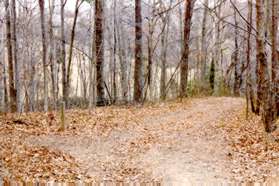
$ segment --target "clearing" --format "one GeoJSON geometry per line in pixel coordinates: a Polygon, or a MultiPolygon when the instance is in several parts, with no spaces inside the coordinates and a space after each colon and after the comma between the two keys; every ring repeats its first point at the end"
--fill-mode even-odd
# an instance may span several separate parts
{"type": "Polygon", "coordinates": [[[246,121],[244,112],[245,102],[242,98],[211,98],[198,98],[179,101],[162,103],[140,107],[134,106],[116,106],[104,108],[97,108],[91,111],[85,110],[71,110],[66,112],[67,124],[67,130],[63,132],[58,132],[59,113],[51,113],[47,114],[35,113],[16,115],[9,114],[0,116],[0,176],[20,180],[32,179],[66,181],[80,180],[91,181],[135,181],[146,182],[155,181],[182,185],[188,183],[216,182],[228,183],[233,182],[264,181],[268,178],[276,177],[278,172],[279,148],[277,143],[270,141],[264,132],[259,117],[252,115],[246,121]]]}

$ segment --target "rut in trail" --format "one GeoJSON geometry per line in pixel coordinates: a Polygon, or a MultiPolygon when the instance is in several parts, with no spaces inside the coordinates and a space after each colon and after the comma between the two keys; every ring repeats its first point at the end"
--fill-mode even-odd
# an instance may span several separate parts
{"type": "MultiPolygon", "coordinates": [[[[244,106],[244,100],[237,98],[202,98],[189,101],[183,107],[168,111],[163,111],[153,116],[141,118],[135,118],[136,125],[120,130],[114,130],[107,136],[92,136],[92,133],[84,134],[72,137],[52,135],[37,137],[30,137],[27,141],[33,145],[41,145],[60,150],[71,155],[77,159],[91,177],[103,179],[122,179],[137,180],[141,179],[152,180],[161,179],[165,182],[175,184],[210,181],[219,181],[225,182],[231,180],[230,169],[230,161],[228,155],[228,145],[225,137],[225,133],[220,126],[220,121],[236,111],[241,111],[244,106]]],[[[164,107],[164,103],[160,106],[164,107]]]]}

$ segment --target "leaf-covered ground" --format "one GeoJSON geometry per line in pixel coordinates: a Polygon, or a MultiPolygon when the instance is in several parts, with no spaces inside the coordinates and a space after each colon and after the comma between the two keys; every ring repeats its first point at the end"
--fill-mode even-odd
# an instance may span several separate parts
{"type": "Polygon", "coordinates": [[[0,176],[18,180],[36,180],[75,181],[79,180],[88,181],[155,181],[176,184],[196,182],[246,182],[263,181],[278,176],[279,144],[272,139],[277,137],[276,131],[272,137],[265,134],[259,118],[251,114],[248,120],[245,119],[244,111],[245,103],[241,98],[201,98],[174,102],[162,103],[140,107],[136,106],[97,108],[93,110],[71,110],[66,112],[66,120],[67,128],[65,132],[59,132],[59,113],[47,113],[9,114],[0,116],[0,176]]]}

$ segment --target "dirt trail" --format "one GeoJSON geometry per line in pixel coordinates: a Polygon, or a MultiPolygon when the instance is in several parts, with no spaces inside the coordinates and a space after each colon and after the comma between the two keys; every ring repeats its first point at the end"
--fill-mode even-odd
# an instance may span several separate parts
{"type": "Polygon", "coordinates": [[[187,109],[172,113],[167,113],[162,120],[159,119],[151,122],[163,125],[166,124],[172,125],[171,121],[176,121],[176,125],[181,125],[185,124],[191,127],[184,131],[171,132],[171,125],[170,130],[166,130],[162,137],[164,140],[171,141],[178,141],[170,149],[168,148],[155,147],[145,154],[143,159],[147,160],[153,166],[153,172],[157,175],[162,175],[167,183],[181,185],[181,183],[204,183],[205,179],[208,182],[228,182],[231,177],[229,169],[228,146],[224,136],[224,131],[219,128],[219,121],[235,110],[241,110],[243,107],[243,103],[240,99],[224,98],[217,98],[213,99],[206,99],[194,101],[191,106],[187,109]]]}
{"type": "Polygon", "coordinates": [[[225,136],[219,121],[227,117],[234,111],[243,109],[244,103],[242,99],[234,98],[206,98],[202,99],[195,99],[187,103],[187,107],[168,112],[163,112],[151,117],[141,118],[137,118],[137,124],[122,130],[113,130],[107,137],[94,136],[89,132],[74,137],[54,135],[50,135],[37,137],[34,136],[27,139],[28,144],[46,146],[49,148],[57,149],[69,154],[76,158],[84,168],[90,176],[107,180],[127,178],[128,173],[128,180],[136,180],[143,179],[152,180],[161,179],[166,183],[181,185],[188,183],[209,181],[228,182],[231,178],[230,171],[230,162],[228,154],[228,145],[224,136],[225,136]]]}

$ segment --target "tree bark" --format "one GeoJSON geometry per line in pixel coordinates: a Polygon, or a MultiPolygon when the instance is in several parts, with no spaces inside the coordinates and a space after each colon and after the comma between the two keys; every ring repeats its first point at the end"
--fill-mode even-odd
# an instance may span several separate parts
{"type": "Polygon", "coordinates": [[[43,84],[44,90],[44,111],[47,112],[48,110],[48,90],[47,73],[46,54],[47,54],[46,41],[45,24],[44,2],[44,0],[39,0],[40,13],[41,27],[42,46],[42,58],[43,68],[43,72],[44,86],[43,84]]]}
{"type": "Polygon", "coordinates": [[[119,58],[121,73],[121,83],[122,95],[122,99],[124,103],[128,101],[128,75],[127,71],[128,71],[127,55],[125,42],[124,37],[124,32],[122,26],[121,26],[118,21],[117,28],[117,42],[118,46],[119,58]]]}
{"type": "MultiPolygon", "coordinates": [[[[6,73],[6,66],[4,50],[5,46],[5,41],[3,40],[1,41],[0,42],[0,46],[3,52],[0,52],[0,87],[0,112],[7,112],[8,102],[7,86],[6,73]]],[[[0,26],[0,28],[2,32],[0,35],[0,36],[4,38],[4,27],[2,26],[0,26]]]]}
{"type": "Polygon", "coordinates": [[[262,0],[257,0],[256,3],[256,17],[257,35],[256,41],[257,43],[257,65],[256,69],[257,79],[257,91],[256,110],[256,114],[259,114],[260,112],[260,107],[262,103],[263,99],[263,90],[262,83],[264,79],[264,73],[262,67],[265,66],[266,61],[266,57],[264,52],[264,23],[263,21],[264,17],[263,4],[262,0]]]}
{"type": "Polygon", "coordinates": [[[264,11],[263,7],[264,3],[263,0],[256,0],[256,8],[257,14],[256,18],[257,26],[257,36],[256,40],[257,46],[257,81],[258,85],[257,94],[257,110],[258,114],[260,112],[260,108],[262,108],[262,118],[266,132],[272,132],[272,108],[270,104],[270,84],[267,59],[265,52],[265,37],[264,16],[264,11]]]}
{"type": "Polygon", "coordinates": [[[207,28],[208,10],[208,0],[205,0],[204,2],[205,6],[203,14],[202,26],[201,41],[201,62],[200,60],[201,66],[201,81],[205,82],[206,78],[205,79],[206,75],[207,57],[207,44],[206,40],[207,28]]]}
{"type": "MultiPolygon", "coordinates": [[[[152,81],[153,61],[153,39],[154,27],[153,18],[150,18],[148,21],[148,33],[147,42],[148,54],[147,59],[148,57],[147,78],[147,82],[146,91],[144,97],[144,101],[146,98],[147,91],[149,88],[149,96],[151,100],[153,96],[152,93],[152,81]]],[[[151,15],[152,17],[154,16],[152,15],[151,15]]]]}
{"type": "Polygon", "coordinates": [[[48,21],[49,33],[49,61],[51,72],[51,76],[52,94],[52,99],[53,105],[55,110],[57,110],[57,88],[56,84],[58,83],[57,80],[56,76],[57,70],[57,66],[54,57],[55,46],[54,42],[53,23],[53,15],[55,8],[55,0],[49,0],[49,17],[48,21]]]}
{"type": "Polygon", "coordinates": [[[167,64],[167,59],[168,45],[168,41],[170,26],[169,21],[170,23],[170,16],[168,13],[166,16],[162,18],[163,23],[163,27],[164,30],[161,37],[161,43],[162,47],[161,52],[161,68],[160,85],[160,96],[161,100],[165,100],[167,96],[166,91],[166,86],[167,64]],[[165,30],[164,28],[165,26],[166,28],[165,30]]]}
{"type": "Polygon", "coordinates": [[[271,29],[272,47],[272,89],[272,94],[273,112],[275,112],[275,116],[279,116],[279,60],[278,56],[279,57],[277,49],[278,41],[278,5],[279,7],[278,2],[277,0],[272,0],[272,25],[271,29]]]}
{"type": "MultiPolygon", "coordinates": [[[[89,96],[88,94],[89,102],[89,109],[92,109],[96,104],[96,88],[95,84],[96,80],[96,68],[95,49],[96,51],[95,44],[95,34],[94,36],[95,31],[93,28],[90,34],[92,38],[91,41],[91,48],[89,49],[90,57],[91,55],[91,60],[89,64],[89,96]]],[[[92,20],[89,27],[94,28],[95,22],[94,18],[93,20],[93,15],[95,15],[94,10],[95,12],[95,2],[92,1],[90,4],[90,20],[92,20]]]]}
{"type": "Polygon", "coordinates": [[[216,12],[217,20],[219,21],[215,21],[215,48],[214,55],[212,59],[212,65],[210,66],[214,66],[215,69],[210,71],[214,73],[214,89],[212,93],[218,95],[220,92],[221,87],[223,83],[222,74],[222,63],[221,59],[222,49],[222,39],[221,35],[222,27],[222,22],[217,19],[223,19],[222,16],[222,10],[223,4],[224,2],[215,1],[215,3],[217,14],[216,12]]]}
{"type": "Polygon", "coordinates": [[[251,76],[252,71],[251,70],[252,66],[251,61],[251,36],[253,20],[253,5],[252,0],[248,0],[248,20],[249,24],[247,24],[247,46],[246,57],[247,69],[246,74],[247,72],[246,81],[246,95],[247,108],[246,110],[247,116],[248,118],[249,101],[250,103],[252,112],[254,113],[255,112],[254,99],[254,92],[252,87],[251,76]]]}
{"type": "Polygon", "coordinates": [[[143,84],[143,72],[142,47],[142,34],[143,36],[142,28],[142,24],[141,5],[141,0],[135,0],[135,60],[134,79],[134,101],[139,102],[140,102],[142,98],[143,84]]]}
{"type": "Polygon", "coordinates": [[[18,60],[18,52],[17,35],[17,21],[16,6],[16,2],[15,0],[11,0],[12,14],[12,36],[13,56],[15,75],[15,81],[16,97],[17,111],[20,112],[21,110],[20,90],[21,90],[20,80],[20,76],[18,60]]]}
{"type": "Polygon", "coordinates": [[[8,65],[9,83],[9,98],[10,96],[9,104],[10,110],[11,112],[15,112],[17,111],[16,96],[15,82],[14,77],[13,57],[12,44],[11,24],[10,11],[11,7],[10,6],[9,0],[5,0],[5,6],[6,30],[6,44],[8,56],[8,65]]]}
{"type": "Polygon", "coordinates": [[[4,107],[4,112],[8,112],[8,96],[7,81],[7,75],[6,70],[7,66],[6,68],[6,64],[4,61],[3,68],[3,78],[4,94],[4,103],[5,109],[4,107]]]}
{"type": "Polygon", "coordinates": [[[112,58],[113,56],[113,60],[112,63],[113,61],[112,67],[113,65],[112,83],[112,88],[113,102],[115,103],[117,100],[117,91],[116,68],[116,57],[117,43],[117,39],[116,26],[117,22],[116,15],[116,9],[117,5],[116,4],[116,0],[114,0],[113,7],[113,54],[112,58]]]}
{"type": "Polygon", "coordinates": [[[188,73],[189,47],[190,43],[189,42],[190,39],[191,23],[192,16],[194,4],[194,0],[186,0],[185,2],[185,6],[184,25],[184,41],[183,39],[184,48],[182,57],[181,61],[180,82],[180,98],[187,97],[187,91],[188,77],[188,73]]]}
{"type": "Polygon", "coordinates": [[[240,76],[239,61],[239,52],[238,35],[239,35],[238,28],[237,14],[235,8],[234,11],[234,19],[235,23],[234,32],[234,43],[235,45],[233,57],[233,62],[235,67],[234,68],[234,86],[234,94],[235,96],[239,96],[240,94],[240,76]]]}
{"type": "Polygon", "coordinates": [[[97,87],[97,102],[100,102],[98,103],[103,104],[105,100],[105,83],[103,74],[103,70],[104,64],[103,65],[104,57],[104,53],[103,34],[103,1],[101,0],[96,0],[95,3],[95,42],[96,48],[95,52],[96,60],[96,69],[97,83],[96,81],[97,87]]]}
{"type": "MultiPolygon", "coordinates": [[[[69,98],[70,90],[70,86],[71,68],[72,63],[73,51],[75,36],[75,32],[77,21],[79,10],[80,7],[83,1],[77,0],[76,0],[75,9],[74,19],[71,31],[70,45],[69,50],[68,62],[67,66],[66,81],[66,96],[68,100],[69,98]]],[[[69,105],[66,106],[69,107],[69,105]]]]}
{"type": "Polygon", "coordinates": [[[62,65],[62,88],[63,100],[65,103],[65,105],[68,105],[67,91],[67,87],[66,70],[66,46],[65,31],[64,10],[66,1],[65,3],[64,0],[60,0],[60,9],[61,33],[61,52],[60,61],[62,65]]]}

